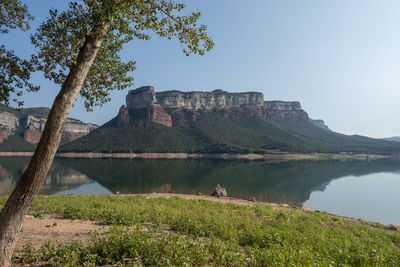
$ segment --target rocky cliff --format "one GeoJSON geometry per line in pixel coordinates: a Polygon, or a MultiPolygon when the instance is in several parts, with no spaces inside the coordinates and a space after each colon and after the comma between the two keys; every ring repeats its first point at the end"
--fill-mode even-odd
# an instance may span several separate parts
{"type": "Polygon", "coordinates": [[[263,105],[264,97],[262,93],[256,92],[230,93],[219,89],[211,92],[191,92],[169,91],[161,92],[156,94],[156,100],[163,108],[176,109],[182,109],[194,111],[201,110],[226,109],[239,108],[245,105],[262,107],[263,105]]]}
{"type": "Polygon", "coordinates": [[[309,122],[318,127],[325,130],[330,131],[332,130],[327,126],[323,120],[314,120],[310,118],[309,121],[309,122]]]}
{"type": "MultiPolygon", "coordinates": [[[[153,87],[149,86],[145,86],[134,90],[130,90],[126,98],[126,106],[130,114],[135,118],[140,118],[155,122],[164,125],[168,127],[172,127],[172,116],[166,112],[162,106],[157,102],[156,95],[153,87]]],[[[120,110],[120,114],[125,109],[123,105],[120,110]]],[[[116,120],[119,121],[120,119],[116,120]]]]}
{"type": "MultiPolygon", "coordinates": [[[[38,108],[39,112],[34,108],[25,109],[19,112],[4,106],[0,106],[0,144],[11,135],[18,135],[24,138],[28,142],[32,144],[37,144],[44,129],[48,112],[44,112],[44,108],[38,108]]],[[[69,118],[65,124],[63,129],[61,142],[64,143],[69,142],[85,135],[98,127],[97,125],[83,122],[79,120],[69,118]]]]}
{"type": "Polygon", "coordinates": [[[301,107],[300,102],[274,101],[265,101],[264,103],[265,117],[271,120],[276,121],[291,120],[295,120],[308,121],[308,115],[301,107]]]}
{"type": "Polygon", "coordinates": [[[247,117],[260,116],[274,121],[295,120],[308,121],[308,115],[301,107],[300,102],[268,101],[264,101],[264,95],[259,92],[230,93],[219,89],[209,92],[195,92],[167,91],[156,93],[152,86],[145,86],[134,90],[130,90],[126,98],[126,107],[122,106],[116,121],[117,125],[129,124],[128,120],[125,115],[127,111],[134,118],[140,118],[145,119],[171,127],[174,122],[187,122],[196,120],[199,112],[218,112],[226,117],[235,116],[247,117]]]}

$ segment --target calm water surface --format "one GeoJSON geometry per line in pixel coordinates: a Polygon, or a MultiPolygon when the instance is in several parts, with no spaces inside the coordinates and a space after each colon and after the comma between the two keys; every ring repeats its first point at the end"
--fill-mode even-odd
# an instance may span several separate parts
{"type": "MultiPolygon", "coordinates": [[[[149,160],[131,159],[56,159],[43,186],[41,194],[89,194],[132,193],[170,192],[195,194],[199,193],[210,194],[217,183],[226,188],[229,196],[247,199],[254,197],[260,201],[287,203],[334,213],[341,215],[386,223],[400,224],[400,193],[400,161],[381,160],[373,161],[341,161],[268,163],[261,161],[189,160],[173,160],[153,159],[149,160]]],[[[8,194],[12,191],[30,158],[0,158],[0,195],[8,194]]]]}

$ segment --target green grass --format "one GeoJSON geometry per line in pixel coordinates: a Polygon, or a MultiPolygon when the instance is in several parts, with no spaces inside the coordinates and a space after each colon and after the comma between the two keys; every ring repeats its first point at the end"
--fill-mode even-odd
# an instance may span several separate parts
{"type": "MultiPolygon", "coordinates": [[[[24,248],[23,262],[45,262],[51,265],[73,266],[82,265],[90,266],[116,263],[132,265],[161,266],[207,265],[254,266],[400,266],[400,233],[395,233],[384,230],[382,225],[360,221],[356,223],[334,215],[300,210],[274,210],[267,205],[245,206],[201,200],[186,200],[178,197],[168,198],[151,198],[144,196],[55,196],[47,197],[41,196],[36,199],[31,211],[37,214],[58,214],[67,219],[86,219],[100,221],[105,224],[114,226],[110,232],[103,236],[93,235],[92,241],[86,244],[76,243],[57,245],[47,244],[36,250],[29,246],[24,248]]],[[[5,203],[6,197],[1,197],[0,204],[5,203]]]]}

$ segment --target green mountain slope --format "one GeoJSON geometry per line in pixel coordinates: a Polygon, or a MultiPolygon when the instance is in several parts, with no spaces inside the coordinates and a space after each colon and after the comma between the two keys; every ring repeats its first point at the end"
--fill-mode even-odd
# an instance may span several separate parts
{"type": "Polygon", "coordinates": [[[19,110],[16,109],[5,105],[4,104],[0,104],[0,111],[5,111],[13,114],[19,117],[26,115],[32,115],[36,117],[42,118],[47,118],[48,115],[50,111],[50,109],[46,107],[45,107],[23,108],[19,110]]]}
{"type": "Polygon", "coordinates": [[[60,152],[167,152],[210,153],[262,153],[266,150],[273,149],[279,149],[283,151],[308,153],[313,152],[335,153],[344,152],[387,154],[393,154],[400,153],[400,143],[393,142],[358,136],[349,136],[324,130],[315,126],[308,122],[298,121],[289,121],[278,123],[260,117],[246,118],[234,117],[226,118],[217,113],[211,113],[203,112],[195,122],[176,124],[171,128],[155,123],[131,118],[131,125],[125,127],[115,128],[115,118],[84,137],[64,145],[60,148],[60,152]]]}
{"type": "Polygon", "coordinates": [[[11,135],[0,144],[0,151],[9,152],[33,152],[35,149],[35,145],[32,144],[24,140],[21,136],[17,135],[11,135]]]}

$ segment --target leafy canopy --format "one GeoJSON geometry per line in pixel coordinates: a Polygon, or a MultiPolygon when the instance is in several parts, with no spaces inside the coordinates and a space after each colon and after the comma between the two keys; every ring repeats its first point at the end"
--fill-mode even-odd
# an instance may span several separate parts
{"type": "Polygon", "coordinates": [[[213,47],[214,43],[208,35],[206,25],[197,25],[201,14],[196,11],[186,15],[182,14],[185,8],[185,4],[174,1],[160,0],[83,0],[70,2],[68,10],[60,12],[55,9],[50,10],[50,15],[31,38],[32,42],[39,52],[33,58],[38,69],[42,70],[45,77],[58,84],[63,84],[71,68],[76,62],[79,51],[87,39],[95,36],[103,23],[111,23],[110,29],[104,39],[101,47],[80,92],[81,96],[85,99],[85,107],[90,111],[94,105],[101,105],[109,100],[109,90],[119,90],[124,89],[132,85],[134,79],[128,74],[135,69],[135,61],[131,60],[123,62],[121,58],[121,52],[124,44],[134,39],[150,40],[153,34],[170,39],[177,38],[181,43],[183,52],[187,55],[194,53],[202,55],[213,47]]]}
{"type": "MultiPolygon", "coordinates": [[[[16,102],[20,106],[24,103],[18,99],[22,94],[24,89],[31,91],[36,91],[40,88],[29,82],[31,73],[34,69],[32,63],[15,55],[14,51],[8,49],[0,42],[0,102],[8,105],[11,97],[13,97],[12,101],[16,102]]],[[[30,30],[29,21],[34,18],[27,12],[27,6],[23,4],[18,0],[0,0],[0,34],[7,34],[9,30],[18,28],[23,31],[30,30]]]]}

